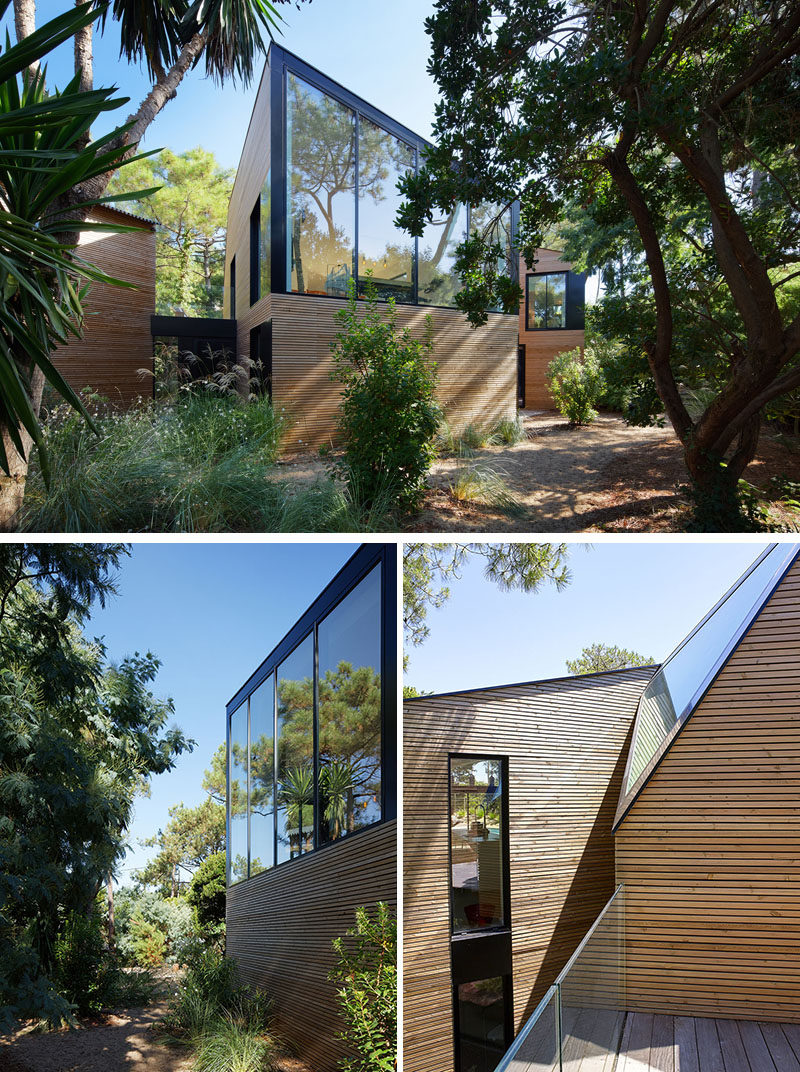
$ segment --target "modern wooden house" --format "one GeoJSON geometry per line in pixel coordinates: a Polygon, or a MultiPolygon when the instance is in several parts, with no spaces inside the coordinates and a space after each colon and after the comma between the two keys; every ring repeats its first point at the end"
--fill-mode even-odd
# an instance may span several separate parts
{"type": "Polygon", "coordinates": [[[333,1072],[346,1049],[336,1038],[343,1025],[338,1016],[334,986],[327,978],[333,963],[331,942],[353,925],[356,907],[397,902],[396,773],[396,545],[368,544],[357,551],[227,705],[228,819],[227,955],[235,959],[244,980],[265,989],[273,997],[277,1031],[295,1046],[300,1057],[317,1072],[333,1072]]]}
{"type": "Polygon", "coordinates": [[[519,336],[519,402],[522,409],[553,410],[554,404],[546,382],[547,367],[556,354],[579,347],[583,350],[585,338],[585,273],[576,273],[559,251],[542,248],[537,251],[537,261],[529,271],[522,257],[519,262],[519,278],[523,293],[520,309],[519,336]]]}
{"type": "MultiPolygon", "coordinates": [[[[432,222],[417,240],[393,225],[401,199],[395,184],[404,173],[416,169],[429,143],[273,42],[267,58],[230,201],[227,229],[224,315],[237,323],[237,355],[255,362],[276,406],[283,407],[295,418],[293,442],[314,446],[330,440],[337,420],[339,391],[331,379],[331,344],[338,329],[333,315],[342,307],[351,280],[363,296],[367,272],[371,272],[379,297],[397,301],[399,324],[422,338],[428,316],[432,318],[441,402],[454,429],[515,416],[518,397],[527,405],[552,405],[538,380],[542,367],[559,349],[582,340],[583,280],[546,250],[531,276],[524,313],[526,358],[520,358],[520,320],[495,311],[483,328],[473,330],[452,301],[460,286],[453,270],[455,248],[470,229],[479,228],[497,213],[495,205],[455,206],[450,214],[432,222]]],[[[497,240],[505,247],[508,269],[515,277],[519,268],[511,244],[517,221],[509,209],[496,226],[497,240]]]]}
{"type": "Polygon", "coordinates": [[[88,297],[82,338],[72,340],[54,352],[54,363],[76,391],[88,387],[105,397],[115,406],[128,406],[140,396],[149,397],[153,392],[153,339],[151,333],[151,318],[155,310],[155,224],[110,206],[98,206],[90,215],[90,221],[136,229],[124,232],[85,231],[80,234],[79,253],[110,276],[135,284],[136,290],[97,283],[92,284],[88,297]],[[141,375],[141,370],[147,370],[151,375],[141,375]]]}
{"type": "Polygon", "coordinates": [[[426,853],[406,805],[404,838],[419,837],[420,864],[406,849],[406,908],[405,1016],[407,1072],[554,1072],[558,1070],[800,1072],[800,865],[797,798],[800,777],[800,548],[778,543],[765,551],[662,666],[408,702],[404,738],[406,774],[430,825],[426,853]],[[446,804],[438,744],[460,771],[466,754],[482,752],[501,770],[507,822],[510,920],[491,915],[483,904],[482,847],[493,826],[481,816],[492,793],[483,769],[473,771],[480,805],[472,804],[473,821],[465,834],[458,775],[446,804]],[[497,942],[501,923],[510,924],[510,960],[492,962],[493,979],[476,987],[466,1019],[458,973],[463,971],[460,933],[446,922],[466,883],[478,907],[470,910],[497,942]],[[516,1038],[501,1061],[496,1050],[507,1045],[509,992],[516,1038]],[[519,690],[543,696],[533,718],[519,690]],[[591,896],[610,903],[591,921],[587,910],[591,896]],[[502,992],[505,1022],[492,1018],[502,992]],[[462,841],[475,841],[470,868],[462,841]]]}
{"type": "Polygon", "coordinates": [[[613,820],[622,784],[626,749],[639,696],[656,669],[651,667],[418,698],[405,703],[403,732],[404,802],[404,1070],[412,1072],[490,1072],[614,891],[613,820]]]}

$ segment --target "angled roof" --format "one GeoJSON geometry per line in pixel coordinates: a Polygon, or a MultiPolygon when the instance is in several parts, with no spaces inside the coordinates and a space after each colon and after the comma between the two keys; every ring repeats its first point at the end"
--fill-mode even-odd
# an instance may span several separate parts
{"type": "Polygon", "coordinates": [[[613,829],[616,830],[717,677],[800,553],[799,544],[774,543],[764,551],[665,661],[646,687],[640,699],[634,724],[634,732],[613,829]]]}

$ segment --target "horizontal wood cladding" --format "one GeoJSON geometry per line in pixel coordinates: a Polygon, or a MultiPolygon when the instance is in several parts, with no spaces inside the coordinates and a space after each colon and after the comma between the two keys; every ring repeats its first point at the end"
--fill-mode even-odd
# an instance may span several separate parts
{"type": "MultiPolygon", "coordinates": [[[[238,322],[238,353],[249,355],[249,329],[272,317],[273,403],[287,410],[294,424],[286,445],[294,450],[331,441],[339,415],[339,386],[329,378],[332,367],[331,344],[339,328],[333,315],[347,303],[333,298],[271,294],[241,316],[238,322]]],[[[458,431],[471,422],[484,424],[504,418],[514,419],[516,411],[516,365],[517,323],[514,317],[491,313],[486,326],[474,330],[459,310],[398,305],[398,327],[408,327],[415,338],[424,338],[427,314],[431,314],[435,342],[434,357],[438,370],[438,398],[452,427],[458,431]]]]}
{"type": "Polygon", "coordinates": [[[408,701],[405,707],[403,748],[404,780],[404,1072],[452,1072],[453,1044],[450,977],[448,753],[474,753],[508,757],[510,887],[515,1031],[523,1024],[598,915],[614,889],[612,826],[636,703],[653,670],[635,670],[408,701]]]}
{"type": "MultiPolygon", "coordinates": [[[[226,248],[224,300],[224,317],[231,317],[230,286],[230,264],[232,257],[236,255],[236,317],[241,320],[252,311],[250,303],[250,215],[259,197],[270,165],[270,66],[265,63],[236,176],[229,204],[226,229],[226,248]]],[[[249,346],[245,335],[245,348],[242,352],[247,355],[249,346]]],[[[262,256],[269,256],[269,250],[262,250],[262,256]]]]}
{"type": "Polygon", "coordinates": [[[344,1028],[338,1014],[334,985],[326,979],[334,961],[330,943],[353,925],[356,907],[371,906],[382,900],[397,907],[397,823],[392,820],[335,845],[262,873],[227,890],[227,954],[235,959],[245,982],[261,987],[274,999],[276,1032],[290,1042],[300,1057],[316,1072],[333,1072],[345,1051],[335,1036],[344,1028]]]}
{"type": "Polygon", "coordinates": [[[563,260],[560,252],[544,248],[537,251],[538,259],[532,270],[527,268],[524,259],[520,257],[519,275],[523,293],[520,309],[519,328],[519,343],[525,346],[525,409],[555,409],[554,403],[546,383],[546,368],[557,353],[584,346],[585,334],[584,330],[550,330],[528,331],[526,323],[525,277],[529,272],[542,273],[572,270],[572,265],[563,260]]]}
{"type": "Polygon", "coordinates": [[[77,391],[89,387],[119,406],[131,405],[139,396],[152,397],[153,376],[140,376],[140,370],[153,371],[153,349],[150,319],[155,310],[155,232],[152,225],[106,207],[99,207],[88,216],[91,221],[137,227],[135,231],[120,233],[86,231],[80,235],[79,251],[89,262],[114,277],[135,284],[136,290],[93,282],[85,302],[86,315],[82,339],[73,339],[54,351],[54,363],[70,385],[77,391]]]}
{"type": "Polygon", "coordinates": [[[800,566],[794,565],[663,759],[620,827],[616,837],[617,878],[626,884],[628,1008],[649,1012],[800,1023],[800,639],[800,566]]]}

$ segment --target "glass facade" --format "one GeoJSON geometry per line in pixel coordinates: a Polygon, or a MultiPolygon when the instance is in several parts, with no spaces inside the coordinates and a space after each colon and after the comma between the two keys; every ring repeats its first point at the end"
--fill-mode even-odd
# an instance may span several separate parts
{"type": "Polygon", "coordinates": [[[461,984],[456,989],[458,1036],[457,1042],[458,1072],[494,1072],[507,1047],[505,997],[505,979],[500,976],[461,984]]]}
{"type": "Polygon", "coordinates": [[[383,555],[370,551],[364,573],[351,579],[338,598],[328,599],[293,649],[254,678],[255,686],[229,716],[229,882],[235,883],[378,823],[384,818],[384,795],[392,816],[393,790],[384,786],[384,665],[383,555]]]}
{"type": "Polygon", "coordinates": [[[398,179],[415,167],[415,150],[366,118],[359,117],[358,247],[359,293],[363,297],[366,274],[370,272],[379,298],[386,300],[393,297],[398,302],[414,302],[414,239],[393,224],[402,199],[397,189],[398,179]]]}
{"type": "Polygon", "coordinates": [[[248,703],[246,700],[230,717],[230,769],[229,814],[230,820],[229,853],[231,882],[235,882],[247,877],[248,872],[248,703]]]}
{"type": "Polygon", "coordinates": [[[319,741],[320,837],[322,842],[334,841],[380,819],[381,782],[381,697],[380,652],[381,618],[380,570],[376,567],[320,624],[318,633],[319,671],[319,741]]]}
{"type": "Polygon", "coordinates": [[[666,661],[647,686],[640,700],[625,789],[629,794],[671,732],[688,717],[696,702],[728,653],[744,632],[797,552],[794,546],[773,545],[757,561],[666,661]]]}
{"type": "Polygon", "coordinates": [[[458,933],[502,927],[506,924],[505,897],[506,875],[506,833],[505,829],[503,761],[499,759],[472,757],[450,757],[450,851],[452,931],[458,933]]]}
{"type": "Polygon", "coordinates": [[[274,675],[270,675],[250,696],[250,875],[255,874],[274,865],[274,710],[275,684],[274,675]]]}
{"type": "Polygon", "coordinates": [[[271,291],[343,298],[354,280],[358,296],[365,297],[366,277],[371,275],[379,300],[453,307],[461,285],[453,270],[456,248],[470,230],[486,231],[504,247],[503,268],[516,276],[516,259],[511,248],[512,219],[510,210],[500,211],[499,206],[455,206],[450,213],[428,223],[418,240],[394,224],[402,199],[396,185],[405,174],[416,170],[428,144],[274,45],[269,56],[275,71],[270,93],[282,105],[271,108],[271,124],[283,123],[279,138],[270,134],[269,169],[260,202],[261,252],[259,285],[261,296],[271,291]],[[280,279],[270,279],[270,262],[275,275],[275,264],[283,264],[280,279]]]}
{"type": "Polygon", "coordinates": [[[287,246],[290,286],[292,292],[342,297],[346,295],[348,283],[354,271],[355,248],[356,164],[355,112],[289,72],[287,79],[286,131],[287,143],[287,197],[288,209],[287,246]]]}
{"type": "Polygon", "coordinates": [[[314,834],[314,758],[313,735],[314,691],[314,653],[313,636],[309,635],[277,669],[277,863],[287,860],[312,850],[314,834]]]}
{"type": "Polygon", "coordinates": [[[566,324],[566,284],[567,274],[563,272],[526,276],[526,326],[528,331],[564,328],[566,324]]]}

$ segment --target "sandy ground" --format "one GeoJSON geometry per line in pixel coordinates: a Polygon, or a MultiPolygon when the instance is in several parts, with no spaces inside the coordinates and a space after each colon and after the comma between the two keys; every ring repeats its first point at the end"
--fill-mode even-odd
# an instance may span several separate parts
{"type": "Polygon", "coordinates": [[[41,1034],[24,1034],[9,1041],[0,1039],[0,1071],[5,1072],[112,1072],[129,1069],[139,1072],[190,1072],[191,1060],[186,1051],[162,1045],[152,1025],[166,1012],[166,1004],[157,1004],[144,1009],[133,1009],[109,1015],[101,1022],[76,1030],[66,1030],[41,1034]]]}
{"type": "MultiPolygon", "coordinates": [[[[524,532],[683,531],[690,519],[686,471],[681,448],[671,428],[639,428],[628,426],[617,414],[603,413],[588,427],[572,428],[556,413],[522,412],[526,438],[514,447],[496,446],[477,450],[471,458],[443,457],[434,462],[429,478],[430,488],[421,511],[402,526],[407,532],[492,531],[524,532]],[[460,468],[476,464],[489,467],[502,476],[519,508],[512,513],[476,503],[459,503],[448,490],[460,468]]],[[[771,476],[784,475],[800,483],[800,456],[763,431],[758,455],[745,474],[748,482],[765,489],[771,476]]],[[[274,478],[309,483],[326,475],[326,463],[315,454],[288,456],[275,467],[274,478]]],[[[777,520],[791,529],[797,524],[792,512],[778,512],[777,520]]]]}

